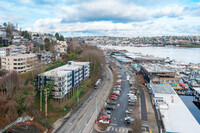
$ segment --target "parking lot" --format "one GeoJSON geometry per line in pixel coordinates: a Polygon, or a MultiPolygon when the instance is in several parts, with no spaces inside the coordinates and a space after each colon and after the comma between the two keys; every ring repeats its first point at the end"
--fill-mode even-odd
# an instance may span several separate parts
{"type": "Polygon", "coordinates": [[[134,91],[130,89],[130,84],[128,80],[127,75],[123,69],[119,68],[119,73],[117,82],[114,88],[113,87],[114,90],[108,99],[107,105],[104,110],[99,116],[99,122],[102,123],[106,124],[110,127],[106,128],[108,133],[121,132],[127,133],[132,130],[131,124],[134,122],[134,118],[130,115],[133,111],[133,105],[134,107],[137,103],[137,98],[134,91]]]}

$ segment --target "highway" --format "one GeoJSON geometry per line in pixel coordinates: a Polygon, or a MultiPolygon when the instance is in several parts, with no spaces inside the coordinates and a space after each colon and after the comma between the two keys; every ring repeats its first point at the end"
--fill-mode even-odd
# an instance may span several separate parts
{"type": "MultiPolygon", "coordinates": [[[[89,123],[88,122],[93,114],[98,112],[101,108],[100,108],[104,103],[102,100],[107,92],[111,85],[110,86],[112,75],[112,73],[110,69],[106,65],[106,72],[103,77],[105,79],[103,85],[103,86],[98,89],[95,89],[88,98],[85,99],[76,109],[67,120],[64,121],[60,127],[55,127],[53,131],[53,132],[58,133],[82,133],[85,127],[87,127],[89,123]]],[[[91,131],[87,131],[88,133],[91,131]]],[[[93,122],[92,124],[94,124],[93,122]]]]}

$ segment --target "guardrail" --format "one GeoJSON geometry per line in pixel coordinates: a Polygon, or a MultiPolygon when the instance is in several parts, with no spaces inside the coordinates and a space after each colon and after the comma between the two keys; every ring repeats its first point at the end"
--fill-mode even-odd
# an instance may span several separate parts
{"type": "Polygon", "coordinates": [[[28,120],[33,120],[33,118],[29,116],[24,116],[26,117],[20,117],[15,121],[12,123],[8,125],[3,129],[0,130],[0,133],[2,133],[11,127],[21,122],[24,122],[28,120]]]}

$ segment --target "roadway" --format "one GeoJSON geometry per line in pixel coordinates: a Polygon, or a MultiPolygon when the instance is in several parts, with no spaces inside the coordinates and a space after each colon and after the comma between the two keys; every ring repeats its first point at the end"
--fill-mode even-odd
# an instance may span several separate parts
{"type": "MultiPolygon", "coordinates": [[[[58,133],[79,133],[83,132],[84,128],[88,126],[88,122],[93,114],[96,113],[97,115],[98,111],[102,108],[100,108],[104,102],[102,102],[103,97],[104,99],[105,94],[109,88],[110,86],[110,80],[112,77],[113,79],[111,70],[106,66],[106,71],[105,76],[103,76],[105,80],[104,79],[105,84],[101,87],[99,89],[95,89],[88,98],[85,99],[76,109],[70,116],[67,120],[64,121],[60,127],[55,127],[55,130],[54,128],[53,132],[58,133]]],[[[91,131],[86,131],[89,132],[91,131]]]]}

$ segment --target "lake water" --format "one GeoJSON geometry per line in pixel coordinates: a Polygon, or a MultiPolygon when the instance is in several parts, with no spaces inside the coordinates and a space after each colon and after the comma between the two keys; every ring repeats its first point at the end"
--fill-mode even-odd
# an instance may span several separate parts
{"type": "Polygon", "coordinates": [[[194,64],[200,63],[200,48],[191,48],[173,47],[130,47],[110,46],[106,46],[106,48],[112,48],[121,50],[122,49],[127,50],[129,52],[140,52],[145,55],[153,55],[157,57],[162,57],[164,58],[169,57],[171,59],[176,59],[174,60],[179,61],[187,63],[196,63],[194,64]]]}

